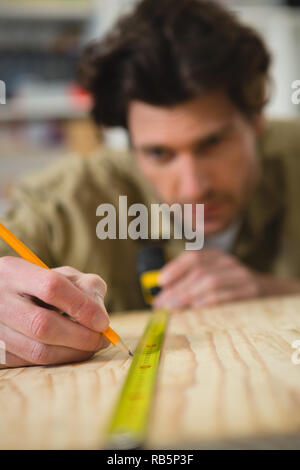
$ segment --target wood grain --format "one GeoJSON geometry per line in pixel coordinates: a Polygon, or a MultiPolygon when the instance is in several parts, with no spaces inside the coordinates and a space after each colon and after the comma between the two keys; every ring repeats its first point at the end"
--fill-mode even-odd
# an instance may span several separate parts
{"type": "MultiPolygon", "coordinates": [[[[163,349],[158,383],[150,421],[147,444],[148,448],[197,448],[294,447],[300,444],[297,435],[300,431],[300,365],[293,364],[291,357],[294,351],[290,343],[300,338],[300,296],[230,304],[196,311],[176,312],[172,315],[163,349]]],[[[23,448],[27,449],[100,448],[104,446],[104,430],[131,362],[122,353],[111,346],[86,363],[50,367],[34,367],[0,370],[0,396],[1,410],[0,433],[0,447],[6,449],[23,448]]],[[[148,313],[138,312],[115,316],[112,325],[122,336],[131,348],[135,348],[149,317],[148,313]]]]}

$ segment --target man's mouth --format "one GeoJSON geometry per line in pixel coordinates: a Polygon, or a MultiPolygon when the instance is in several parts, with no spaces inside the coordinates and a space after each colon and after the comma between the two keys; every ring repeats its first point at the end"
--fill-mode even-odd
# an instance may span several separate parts
{"type": "Polygon", "coordinates": [[[204,217],[208,217],[216,215],[220,212],[223,206],[222,202],[218,201],[220,202],[213,202],[204,204],[204,217]]]}
{"type": "MultiPolygon", "coordinates": [[[[219,214],[222,209],[222,207],[225,205],[220,201],[214,201],[212,202],[204,203],[204,216],[205,218],[209,217],[216,216],[219,214]]],[[[192,210],[193,217],[195,216],[196,212],[196,204],[194,204],[192,210]]]]}

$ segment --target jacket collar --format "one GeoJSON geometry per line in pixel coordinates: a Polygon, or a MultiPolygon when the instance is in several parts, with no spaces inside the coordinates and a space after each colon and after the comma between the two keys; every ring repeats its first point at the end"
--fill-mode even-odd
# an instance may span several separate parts
{"type": "Polygon", "coordinates": [[[254,253],[255,248],[265,235],[265,230],[268,224],[277,216],[282,213],[285,204],[284,197],[284,175],[282,161],[274,149],[268,149],[265,135],[258,143],[259,173],[259,179],[255,190],[250,199],[242,217],[243,221],[233,249],[233,253],[241,258],[247,257],[254,253]]]}

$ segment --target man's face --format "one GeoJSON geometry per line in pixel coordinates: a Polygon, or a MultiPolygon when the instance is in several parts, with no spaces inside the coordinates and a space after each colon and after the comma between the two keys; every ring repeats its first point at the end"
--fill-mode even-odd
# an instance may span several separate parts
{"type": "Polygon", "coordinates": [[[153,106],[139,101],[131,102],[128,112],[128,124],[133,147],[136,153],[140,169],[153,186],[156,192],[163,202],[185,204],[205,203],[205,236],[223,230],[241,212],[255,185],[257,174],[256,140],[258,131],[258,122],[251,122],[237,110],[224,93],[213,93],[170,108],[153,106]]]}

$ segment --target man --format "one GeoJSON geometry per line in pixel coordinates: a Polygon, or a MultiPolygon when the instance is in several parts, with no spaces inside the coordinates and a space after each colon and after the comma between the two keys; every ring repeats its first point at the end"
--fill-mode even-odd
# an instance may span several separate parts
{"type": "Polygon", "coordinates": [[[168,262],[160,275],[161,291],[154,305],[175,308],[196,307],[260,296],[300,293],[300,253],[299,246],[300,224],[298,219],[300,123],[280,123],[264,124],[262,112],[266,100],[270,57],[262,41],[255,33],[218,5],[211,2],[194,0],[143,0],[133,13],[124,18],[104,40],[92,44],[86,49],[80,64],[80,81],[92,95],[94,121],[105,126],[123,126],[128,129],[133,151],[126,155],[103,151],[87,160],[68,160],[26,180],[16,188],[11,208],[3,222],[53,269],[49,272],[14,256],[4,243],[0,243],[0,339],[6,343],[8,366],[57,363],[84,360],[105,345],[100,333],[107,327],[109,320],[103,301],[107,283],[106,307],[112,311],[140,308],[144,306],[136,272],[136,255],[140,245],[139,241],[130,239],[101,240],[96,236],[97,208],[102,203],[118,204],[119,195],[127,195],[128,205],[138,202],[147,206],[156,201],[185,204],[205,203],[205,246],[203,250],[185,251],[183,240],[163,241],[168,262]],[[61,310],[77,321],[60,315],[61,310]]]}

